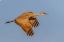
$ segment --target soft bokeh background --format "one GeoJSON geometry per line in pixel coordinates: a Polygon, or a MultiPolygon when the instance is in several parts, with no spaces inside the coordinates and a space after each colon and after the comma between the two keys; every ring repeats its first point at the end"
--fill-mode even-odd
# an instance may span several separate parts
{"type": "Polygon", "coordinates": [[[2,0],[0,3],[0,42],[64,42],[64,0],[2,0]],[[36,28],[33,28],[35,34],[32,36],[27,36],[26,34],[19,26],[14,23],[14,22],[9,24],[5,24],[6,20],[7,21],[13,20],[22,13],[24,12],[28,12],[26,11],[31,11],[35,13],[39,13],[43,11],[49,14],[50,15],[42,16],[37,17],[38,21],[40,22],[40,26],[36,28]]]}

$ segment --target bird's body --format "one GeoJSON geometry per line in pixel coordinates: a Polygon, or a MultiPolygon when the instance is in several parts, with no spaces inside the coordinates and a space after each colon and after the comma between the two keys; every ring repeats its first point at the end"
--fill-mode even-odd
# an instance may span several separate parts
{"type": "Polygon", "coordinates": [[[28,19],[22,19],[24,20],[18,19],[16,19],[15,22],[18,26],[19,25],[28,35],[28,32],[32,31],[33,33],[31,25],[28,19]]]}
{"type": "MultiPolygon", "coordinates": [[[[34,32],[32,28],[33,27],[37,27],[39,24],[38,19],[37,21],[36,16],[39,16],[39,14],[33,14],[33,12],[26,12],[24,13],[19,16],[14,20],[12,21],[14,22],[18,25],[25,31],[27,35],[31,36],[35,33],[34,32]]],[[[9,24],[9,21],[8,22],[9,24]]],[[[10,20],[10,22],[11,22],[11,21],[10,20]]],[[[6,21],[6,23],[7,23],[7,22],[6,21]]]]}
{"type": "MultiPolygon", "coordinates": [[[[35,33],[33,32],[32,27],[33,26],[34,22],[36,22],[35,19],[33,19],[34,17],[32,17],[32,19],[30,17],[32,16],[29,15],[33,14],[32,12],[30,13],[29,12],[24,13],[19,16],[15,19],[15,23],[18,25],[27,33],[27,35],[31,36],[30,35],[33,35],[35,33]],[[29,18],[30,18],[30,19],[29,18]]],[[[35,24],[34,27],[35,27],[35,24]]]]}

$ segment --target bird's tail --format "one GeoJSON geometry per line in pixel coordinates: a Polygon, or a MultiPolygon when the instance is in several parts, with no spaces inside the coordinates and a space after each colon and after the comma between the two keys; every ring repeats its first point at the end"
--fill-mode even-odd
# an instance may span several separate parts
{"type": "Polygon", "coordinates": [[[14,20],[10,21],[8,21],[4,24],[10,23],[16,21],[14,20]]]}

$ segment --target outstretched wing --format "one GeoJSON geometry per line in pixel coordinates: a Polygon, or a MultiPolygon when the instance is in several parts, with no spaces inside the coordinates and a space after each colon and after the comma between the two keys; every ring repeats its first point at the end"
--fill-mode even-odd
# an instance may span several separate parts
{"type": "Polygon", "coordinates": [[[24,31],[25,31],[27,35],[32,36],[34,33],[30,23],[26,23],[28,24],[24,24],[21,26],[24,31]]]}
{"type": "Polygon", "coordinates": [[[39,24],[38,20],[34,17],[30,17],[29,19],[30,23],[32,26],[32,27],[36,27],[40,25],[39,24]]]}
{"type": "Polygon", "coordinates": [[[27,35],[32,36],[34,33],[32,29],[31,25],[28,19],[25,20],[17,19],[16,18],[15,23],[21,27],[26,33],[27,35]]]}

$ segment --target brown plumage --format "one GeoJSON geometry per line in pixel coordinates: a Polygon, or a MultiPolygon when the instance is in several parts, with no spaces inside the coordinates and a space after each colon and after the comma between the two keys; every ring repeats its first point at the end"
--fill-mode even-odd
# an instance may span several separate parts
{"type": "Polygon", "coordinates": [[[34,20],[30,20],[30,25],[31,23],[32,27],[36,27],[39,26],[39,23],[37,19],[33,17],[31,17],[35,19],[34,20]]]}
{"type": "Polygon", "coordinates": [[[32,27],[36,27],[39,26],[39,23],[37,19],[36,20],[36,16],[44,15],[44,12],[41,12],[41,14],[33,14],[33,12],[26,12],[22,14],[15,19],[16,20],[5,22],[7,23],[14,22],[18,25],[25,31],[27,35],[32,36],[34,33],[33,29],[32,28],[32,27]]]}

